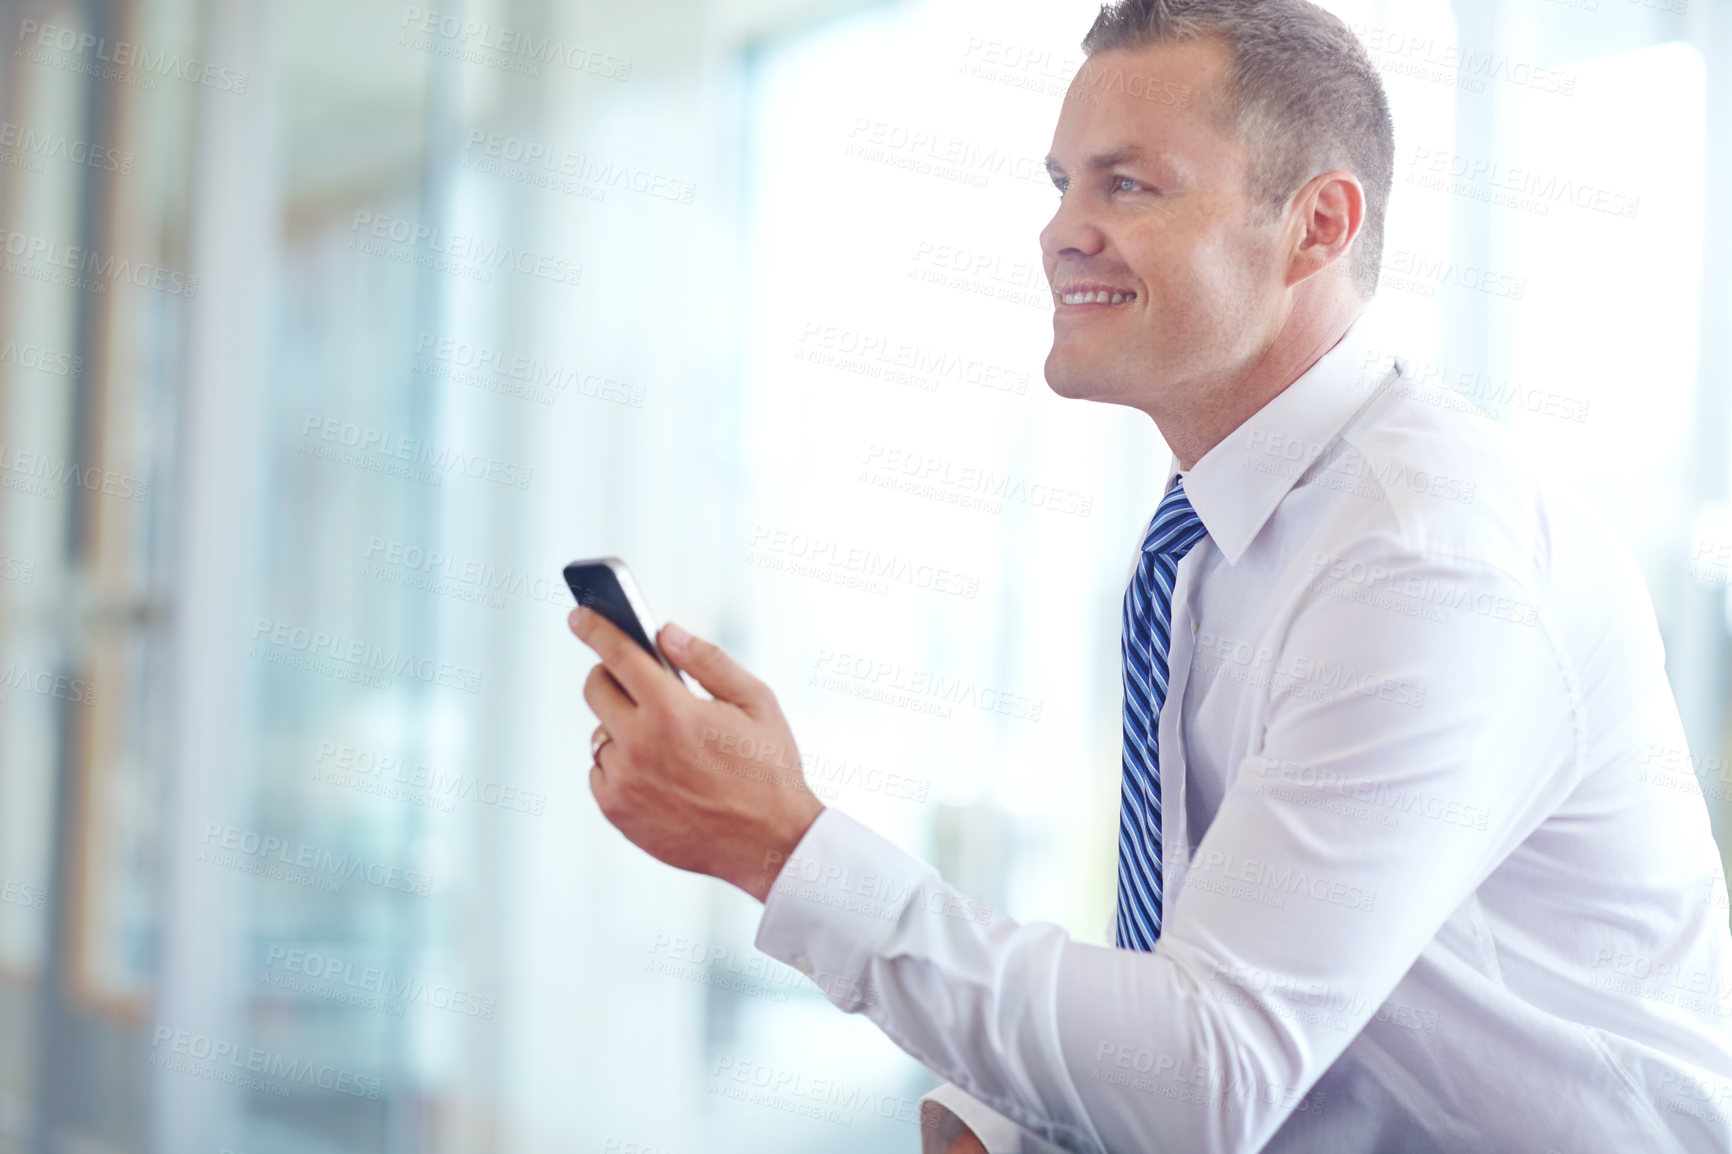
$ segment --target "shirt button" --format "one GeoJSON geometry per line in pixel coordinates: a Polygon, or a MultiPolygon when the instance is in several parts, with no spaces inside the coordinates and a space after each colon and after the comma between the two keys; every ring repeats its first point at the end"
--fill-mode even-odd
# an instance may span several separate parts
{"type": "Polygon", "coordinates": [[[808,957],[803,954],[798,954],[793,960],[793,966],[803,974],[809,977],[814,973],[814,966],[808,957]]]}

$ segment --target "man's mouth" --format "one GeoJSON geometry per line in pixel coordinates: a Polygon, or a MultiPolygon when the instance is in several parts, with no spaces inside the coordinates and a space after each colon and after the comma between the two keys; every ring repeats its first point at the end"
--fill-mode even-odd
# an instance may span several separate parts
{"type": "Polygon", "coordinates": [[[1089,283],[1077,283],[1053,291],[1055,302],[1066,305],[1107,305],[1116,306],[1135,302],[1138,294],[1133,290],[1121,287],[1089,283]]]}

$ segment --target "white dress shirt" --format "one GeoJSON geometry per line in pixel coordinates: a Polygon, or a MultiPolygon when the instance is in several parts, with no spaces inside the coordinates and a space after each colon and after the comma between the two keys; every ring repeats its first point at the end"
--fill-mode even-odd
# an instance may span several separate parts
{"type": "Polygon", "coordinates": [[[1664,667],[1662,647],[1643,578],[1612,528],[1580,498],[1552,488],[1526,464],[1506,432],[1451,393],[1416,382],[1365,317],[1324,358],[1184,473],[1185,488],[1209,535],[1180,562],[1173,606],[1169,697],[1160,717],[1164,929],[1153,953],[1082,944],[1051,923],[1017,923],[954,892],[932,869],[833,807],[819,816],[785,867],[764,909],[757,946],[812,976],[839,1008],[866,1013],[899,1046],[954,1085],[932,1096],[977,1131],[991,1151],[1358,1152],[1725,1151],[1732,1148],[1732,949],[1724,875],[1664,667]]]}

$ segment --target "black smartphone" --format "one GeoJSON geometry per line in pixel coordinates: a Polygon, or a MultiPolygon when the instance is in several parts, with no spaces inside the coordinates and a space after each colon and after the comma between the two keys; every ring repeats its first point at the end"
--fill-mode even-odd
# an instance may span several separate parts
{"type": "Polygon", "coordinates": [[[654,642],[658,628],[627,566],[617,557],[572,561],[563,570],[565,580],[579,604],[590,608],[608,619],[685,684],[685,678],[654,642]]]}

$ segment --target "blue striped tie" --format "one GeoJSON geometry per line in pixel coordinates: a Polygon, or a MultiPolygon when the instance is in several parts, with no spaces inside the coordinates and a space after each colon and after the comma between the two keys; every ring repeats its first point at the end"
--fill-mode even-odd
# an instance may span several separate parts
{"type": "Polygon", "coordinates": [[[1161,930],[1162,871],[1161,802],[1158,750],[1158,718],[1167,694],[1171,609],[1178,562],[1207,532],[1184,492],[1182,478],[1177,478],[1161,503],[1147,531],[1137,569],[1125,595],[1121,643],[1124,677],[1124,740],[1118,882],[1117,945],[1121,948],[1152,950],[1161,930]]]}

